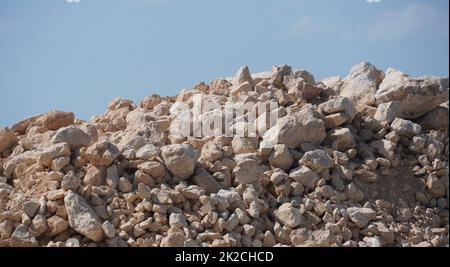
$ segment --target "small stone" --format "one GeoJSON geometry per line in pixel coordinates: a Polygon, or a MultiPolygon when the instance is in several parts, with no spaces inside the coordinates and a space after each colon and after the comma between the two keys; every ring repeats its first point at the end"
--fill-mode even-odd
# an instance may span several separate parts
{"type": "Polygon", "coordinates": [[[116,233],[116,231],[114,227],[109,221],[105,221],[101,226],[106,237],[111,239],[115,237],[116,233]]]}
{"type": "Polygon", "coordinates": [[[234,167],[233,173],[235,176],[235,181],[240,184],[250,184],[258,181],[259,180],[263,177],[263,173],[259,166],[258,162],[252,159],[245,159],[247,160],[240,161],[235,168],[234,167]]]}
{"type": "Polygon", "coordinates": [[[186,220],[185,216],[183,214],[175,213],[171,213],[169,217],[169,223],[170,227],[176,227],[181,228],[186,227],[188,226],[186,220]]]}
{"type": "Polygon", "coordinates": [[[295,208],[289,203],[283,203],[274,213],[277,219],[284,225],[288,227],[293,228],[297,227],[301,223],[302,219],[301,213],[300,213],[299,209],[295,208]]]}
{"type": "Polygon", "coordinates": [[[99,141],[90,146],[86,151],[86,156],[89,161],[94,165],[99,166],[108,166],[118,157],[120,153],[116,146],[109,141],[107,140],[102,140],[104,141],[99,141]]]}
{"type": "Polygon", "coordinates": [[[306,166],[302,166],[298,168],[293,170],[292,170],[289,176],[290,177],[294,180],[300,183],[305,187],[310,189],[314,189],[316,183],[319,179],[318,175],[306,166]]]}
{"type": "Polygon", "coordinates": [[[360,228],[364,228],[369,222],[369,221],[374,220],[376,216],[376,212],[369,208],[348,208],[347,210],[347,214],[348,214],[350,219],[354,222],[356,226],[360,228]]]}
{"type": "Polygon", "coordinates": [[[61,188],[64,190],[71,190],[76,191],[77,189],[81,184],[81,179],[79,175],[78,175],[73,171],[69,171],[63,178],[61,182],[61,188]]]}
{"type": "Polygon", "coordinates": [[[293,163],[294,160],[287,146],[280,144],[279,145],[275,145],[273,151],[270,156],[269,158],[269,162],[271,166],[281,169],[285,171],[289,170],[289,169],[293,163]]]}
{"type": "Polygon", "coordinates": [[[86,174],[83,180],[85,185],[90,185],[99,186],[105,184],[107,172],[105,166],[90,166],[88,169],[86,174]]]}
{"type": "Polygon", "coordinates": [[[57,216],[53,216],[49,218],[48,217],[47,221],[49,233],[50,236],[55,236],[63,232],[69,228],[69,223],[63,219],[57,216]]]}
{"type": "Polygon", "coordinates": [[[300,163],[309,168],[317,173],[321,172],[325,169],[331,168],[333,166],[333,162],[329,155],[323,150],[312,150],[314,151],[310,151],[306,152],[300,161],[300,163]]]}
{"type": "Polygon", "coordinates": [[[122,177],[119,178],[118,188],[120,192],[127,193],[131,191],[133,187],[132,183],[126,178],[122,177]]]}

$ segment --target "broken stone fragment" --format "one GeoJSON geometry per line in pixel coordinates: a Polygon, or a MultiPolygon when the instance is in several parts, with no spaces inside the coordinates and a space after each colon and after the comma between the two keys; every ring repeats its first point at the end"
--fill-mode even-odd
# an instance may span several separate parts
{"type": "Polygon", "coordinates": [[[120,153],[116,146],[109,141],[107,140],[102,140],[104,141],[99,141],[95,143],[86,150],[86,156],[89,161],[94,165],[99,166],[107,166],[111,165],[114,160],[118,157],[120,153]]]}
{"type": "Polygon", "coordinates": [[[162,153],[162,157],[166,166],[171,173],[176,176],[180,178],[185,179],[189,178],[193,173],[199,156],[198,152],[190,145],[183,144],[179,145],[178,144],[174,145],[170,145],[161,147],[162,153]]]}
{"type": "Polygon", "coordinates": [[[87,201],[87,200],[78,194],[68,190],[65,194],[64,201],[70,227],[79,233],[96,242],[100,242],[104,238],[103,231],[101,224],[101,220],[95,212],[87,201]]]}
{"type": "Polygon", "coordinates": [[[391,68],[387,70],[386,77],[380,85],[375,97],[378,104],[396,101],[400,102],[402,118],[409,119],[414,119],[419,117],[434,109],[444,102],[448,101],[449,95],[449,85],[448,78],[426,77],[413,78],[402,72],[391,68]]]}
{"type": "Polygon", "coordinates": [[[302,216],[299,210],[291,205],[290,203],[283,203],[274,213],[277,219],[284,225],[291,228],[295,228],[295,227],[299,226],[302,221],[302,216]]]}

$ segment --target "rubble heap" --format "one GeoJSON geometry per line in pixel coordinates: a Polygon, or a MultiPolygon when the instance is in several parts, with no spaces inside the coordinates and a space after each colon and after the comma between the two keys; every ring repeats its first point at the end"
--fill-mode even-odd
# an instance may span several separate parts
{"type": "MultiPolygon", "coordinates": [[[[449,182],[448,141],[449,93],[448,78],[430,77],[415,78],[395,69],[384,72],[365,62],[355,65],[344,79],[335,76],[317,82],[309,72],[284,65],[276,66],[269,72],[251,74],[247,67],[241,67],[235,77],[214,80],[207,84],[202,82],[174,97],[148,96],[136,106],[132,101],[120,98],[112,100],[104,114],[92,118],[91,122],[77,120],[72,112],[53,111],[26,119],[0,131],[0,246],[46,246],[69,247],[87,246],[176,247],[184,246],[217,247],[326,246],[449,246],[449,182]],[[178,115],[176,107],[183,103],[193,107],[193,97],[199,95],[222,106],[227,102],[236,105],[260,102],[278,102],[278,127],[251,137],[215,135],[196,137],[182,137],[171,134],[170,127],[186,124],[178,115]],[[274,136],[278,142],[272,147],[263,145],[274,136]]],[[[203,120],[216,115],[213,110],[202,115],[203,120]]]]}

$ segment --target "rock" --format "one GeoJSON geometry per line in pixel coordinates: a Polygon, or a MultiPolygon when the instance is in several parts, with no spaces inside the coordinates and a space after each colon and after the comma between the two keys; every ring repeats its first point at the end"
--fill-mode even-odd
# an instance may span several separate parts
{"type": "Polygon", "coordinates": [[[401,103],[397,101],[392,101],[394,102],[380,103],[378,106],[376,111],[374,115],[374,119],[380,122],[386,122],[391,123],[395,118],[400,117],[402,116],[401,111],[401,103]]]}
{"type": "Polygon", "coordinates": [[[65,243],[65,247],[80,247],[80,243],[78,239],[74,238],[71,238],[67,239],[65,243]]]}
{"type": "Polygon", "coordinates": [[[254,142],[256,140],[253,138],[247,138],[243,137],[235,136],[232,141],[232,145],[233,153],[236,154],[241,154],[252,153],[256,150],[254,142]]]}
{"type": "Polygon", "coordinates": [[[51,165],[51,169],[55,171],[59,171],[69,164],[70,162],[70,157],[68,156],[64,157],[59,157],[52,160],[51,165]]]}
{"type": "Polygon", "coordinates": [[[331,168],[333,166],[333,162],[330,156],[323,150],[312,150],[314,151],[309,151],[305,153],[301,160],[299,162],[303,165],[309,168],[315,172],[318,173],[322,172],[325,169],[331,168]]]}
{"type": "Polygon", "coordinates": [[[186,221],[186,219],[184,215],[183,214],[173,213],[169,215],[169,223],[170,227],[176,227],[180,228],[187,227],[188,225],[186,221]]]}
{"type": "Polygon", "coordinates": [[[363,169],[361,169],[354,172],[355,176],[362,181],[369,183],[376,183],[378,180],[378,175],[374,172],[363,169]]]}
{"type": "Polygon", "coordinates": [[[314,189],[316,183],[319,179],[318,175],[312,171],[312,170],[305,166],[302,166],[293,170],[292,170],[288,177],[290,177],[294,180],[301,183],[304,187],[311,189],[314,189]]]}
{"type": "Polygon", "coordinates": [[[209,195],[209,194],[216,193],[220,190],[220,186],[216,180],[209,172],[202,168],[198,168],[192,178],[193,183],[197,185],[205,191],[205,193],[209,195]]]}
{"type": "Polygon", "coordinates": [[[63,219],[57,216],[53,216],[49,218],[48,217],[47,221],[49,233],[50,236],[55,236],[65,231],[69,228],[69,223],[63,219]]]}
{"type": "Polygon", "coordinates": [[[442,105],[431,111],[426,114],[417,121],[419,125],[421,125],[422,129],[427,130],[439,130],[448,129],[449,127],[449,112],[448,101],[446,106],[442,106],[442,105]]]}
{"type": "Polygon", "coordinates": [[[160,148],[159,148],[152,144],[148,144],[143,146],[136,151],[135,157],[138,159],[152,160],[159,156],[161,152],[160,148]]]}
{"type": "Polygon", "coordinates": [[[420,134],[421,130],[422,130],[420,125],[414,123],[408,120],[405,120],[400,118],[396,118],[391,124],[391,128],[399,134],[410,138],[416,135],[420,134]]]}
{"type": "Polygon", "coordinates": [[[292,165],[294,160],[287,146],[283,145],[279,144],[281,145],[275,145],[273,151],[270,156],[269,159],[270,166],[281,169],[285,171],[289,170],[290,166],[292,165]]]}
{"type": "Polygon", "coordinates": [[[74,123],[74,119],[75,119],[74,113],[70,112],[66,112],[60,111],[54,110],[56,111],[51,111],[40,116],[37,122],[41,124],[50,130],[57,130],[63,127],[65,127],[74,123]]]}
{"type": "Polygon", "coordinates": [[[118,170],[116,165],[110,165],[106,170],[106,179],[105,177],[106,183],[107,185],[114,189],[116,188],[119,182],[118,170]]]}
{"type": "Polygon", "coordinates": [[[161,98],[159,95],[153,94],[151,95],[146,97],[140,102],[139,106],[144,109],[148,110],[152,110],[154,107],[160,103],[161,103],[161,98]]]}
{"type": "Polygon", "coordinates": [[[295,227],[299,226],[302,221],[302,217],[300,212],[299,209],[295,208],[289,203],[283,203],[274,213],[278,221],[284,225],[291,228],[295,228],[295,227]]]}
{"type": "Polygon", "coordinates": [[[302,78],[291,78],[286,80],[284,80],[285,87],[288,89],[288,93],[296,99],[301,98],[306,100],[307,101],[311,101],[318,97],[321,91],[320,87],[318,87],[311,83],[307,82],[302,78]]]}
{"type": "Polygon", "coordinates": [[[105,221],[101,226],[106,237],[111,239],[115,237],[116,233],[116,231],[114,227],[109,221],[105,221]]]}
{"type": "Polygon", "coordinates": [[[143,183],[139,183],[137,192],[138,196],[142,199],[149,198],[151,198],[151,188],[145,184],[143,183]]]}
{"type": "Polygon", "coordinates": [[[259,166],[258,162],[252,159],[247,159],[239,162],[233,171],[233,175],[235,176],[235,182],[239,183],[240,184],[250,184],[258,181],[263,177],[263,173],[259,166]]]}
{"type": "Polygon", "coordinates": [[[179,232],[174,232],[176,233],[169,233],[167,237],[162,238],[160,247],[183,247],[184,243],[186,239],[185,235],[179,232]]]}
{"type": "Polygon", "coordinates": [[[430,174],[428,177],[427,182],[427,186],[431,193],[434,198],[437,198],[442,197],[446,194],[446,190],[444,185],[441,180],[437,178],[434,174],[430,174]]]}
{"type": "Polygon", "coordinates": [[[48,227],[47,220],[45,216],[40,214],[37,214],[33,219],[31,224],[30,226],[30,230],[36,234],[38,236],[42,235],[43,234],[47,231],[48,227]]]}
{"type": "Polygon", "coordinates": [[[352,133],[351,132],[348,128],[336,128],[334,129],[329,131],[325,140],[325,142],[331,145],[331,146],[339,151],[345,151],[347,150],[355,147],[356,143],[352,133]]]}
{"type": "Polygon", "coordinates": [[[354,119],[355,115],[355,108],[353,103],[349,98],[345,97],[337,97],[331,99],[324,103],[320,104],[318,108],[320,112],[321,112],[326,115],[329,115],[338,113],[342,113],[348,116],[348,121],[352,121],[354,119]]]}
{"type": "Polygon", "coordinates": [[[69,146],[65,143],[60,143],[53,145],[38,153],[37,160],[38,164],[41,165],[49,167],[51,166],[53,160],[57,158],[69,156],[71,154],[69,146]]]}
{"type": "Polygon", "coordinates": [[[372,142],[370,145],[374,150],[380,154],[385,158],[390,160],[394,159],[395,148],[395,144],[392,142],[388,140],[384,139],[380,140],[377,140],[372,142]]]}
{"type": "Polygon", "coordinates": [[[197,151],[189,145],[183,144],[181,145],[170,145],[161,147],[162,152],[162,156],[165,164],[171,173],[176,176],[180,178],[185,179],[189,178],[193,174],[196,164],[197,160],[199,156],[197,151]]]}
{"type": "Polygon", "coordinates": [[[326,116],[323,120],[324,120],[324,124],[326,129],[332,129],[340,126],[346,123],[347,122],[351,121],[351,118],[346,113],[340,112],[341,113],[337,113],[326,116]]]}
{"type": "Polygon", "coordinates": [[[375,95],[377,104],[385,103],[399,100],[401,107],[402,118],[407,119],[414,119],[419,117],[434,109],[444,102],[448,101],[449,95],[449,87],[448,78],[426,77],[413,78],[402,72],[394,69],[388,69],[386,76],[382,83],[380,84],[379,89],[375,95]]]}
{"type": "Polygon", "coordinates": [[[67,143],[71,149],[75,149],[90,145],[97,141],[98,135],[96,127],[92,125],[81,126],[77,125],[71,125],[66,127],[60,128],[55,134],[52,139],[52,143],[67,143]]]}
{"type": "Polygon", "coordinates": [[[39,245],[39,243],[36,238],[35,234],[26,226],[22,224],[20,224],[14,231],[11,235],[10,242],[11,245],[17,247],[35,247],[39,245]]]}
{"type": "Polygon", "coordinates": [[[89,161],[94,165],[99,166],[107,166],[111,165],[114,160],[118,157],[120,153],[116,146],[109,141],[107,140],[102,140],[104,141],[99,141],[95,143],[86,150],[86,156],[89,161]]]}
{"type": "Polygon", "coordinates": [[[323,121],[320,119],[320,115],[315,111],[313,107],[308,105],[297,112],[286,116],[278,120],[277,125],[269,129],[264,135],[264,140],[274,144],[283,144],[290,148],[295,148],[302,143],[320,144],[324,139],[326,135],[323,121]]]}
{"type": "Polygon", "coordinates": [[[33,218],[40,206],[41,205],[37,202],[33,201],[26,201],[22,203],[22,210],[28,217],[33,218]]]}
{"type": "Polygon", "coordinates": [[[107,176],[106,167],[104,166],[90,166],[88,169],[83,181],[85,185],[92,185],[97,186],[105,184],[106,174],[107,176]]]}
{"type": "Polygon", "coordinates": [[[91,207],[87,201],[81,196],[71,191],[67,191],[65,195],[64,201],[66,210],[68,215],[68,220],[71,228],[90,239],[96,242],[100,242],[104,237],[100,218],[91,207]]]}
{"type": "Polygon", "coordinates": [[[374,220],[376,216],[376,212],[373,210],[369,208],[357,208],[353,207],[355,208],[348,208],[347,211],[346,211],[351,221],[359,228],[363,228],[370,222],[368,221],[374,220]]]}
{"type": "Polygon", "coordinates": [[[248,67],[246,66],[242,66],[237,72],[235,76],[236,77],[235,80],[234,84],[236,85],[240,85],[246,82],[247,82],[251,85],[255,84],[254,83],[250,72],[248,67]]]}
{"type": "Polygon", "coordinates": [[[71,171],[64,175],[64,176],[61,182],[61,188],[64,190],[71,190],[76,191],[77,189],[81,184],[81,177],[74,172],[75,171],[71,171]]]}
{"type": "Polygon", "coordinates": [[[351,183],[347,185],[345,189],[345,193],[348,198],[357,203],[361,202],[364,198],[364,193],[353,183],[351,183]]]}
{"type": "Polygon", "coordinates": [[[344,80],[344,82],[340,92],[340,96],[347,97],[355,103],[358,103],[366,105],[375,105],[376,101],[375,95],[377,91],[385,76],[383,71],[379,70],[374,66],[367,62],[362,62],[352,67],[348,76],[344,80]]]}
{"type": "Polygon", "coordinates": [[[276,88],[283,88],[284,86],[284,77],[292,74],[292,67],[287,65],[277,65],[272,68],[271,77],[270,79],[273,84],[276,88]]]}
{"type": "Polygon", "coordinates": [[[142,162],[139,166],[138,164],[138,169],[143,171],[144,173],[149,175],[154,178],[161,178],[165,176],[166,175],[166,171],[163,164],[157,161],[147,161],[143,163],[142,162]]]}
{"type": "Polygon", "coordinates": [[[7,128],[0,128],[0,154],[7,149],[11,148],[12,146],[16,144],[18,140],[17,139],[13,131],[11,131],[7,128]]]}
{"type": "Polygon", "coordinates": [[[120,176],[118,184],[118,188],[120,192],[127,193],[131,191],[133,187],[132,183],[126,178],[120,176]]]}

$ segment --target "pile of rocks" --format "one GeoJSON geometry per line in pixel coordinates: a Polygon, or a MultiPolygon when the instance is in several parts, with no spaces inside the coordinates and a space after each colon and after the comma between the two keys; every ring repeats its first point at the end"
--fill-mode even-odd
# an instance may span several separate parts
{"type": "MultiPolygon", "coordinates": [[[[0,246],[49,246],[66,247],[89,246],[163,246],[237,247],[309,246],[449,246],[449,185],[448,142],[449,90],[447,78],[429,77],[414,78],[391,68],[385,73],[365,61],[353,67],[346,78],[333,77],[318,81],[306,70],[294,70],[288,65],[275,66],[270,72],[251,74],[245,66],[232,78],[214,80],[207,84],[202,82],[174,97],[148,96],[136,106],[132,101],[119,98],[113,100],[104,114],[92,118],[91,122],[77,120],[71,112],[54,111],[26,119],[0,131],[0,246]],[[227,103],[240,104],[274,101],[278,103],[278,126],[250,137],[215,135],[195,137],[182,137],[171,134],[170,128],[186,122],[178,117],[177,108],[182,103],[192,106],[194,97],[199,95],[222,106],[227,103]],[[277,137],[277,143],[272,147],[263,145],[277,137]]],[[[214,116],[213,111],[203,117],[214,116]]]]}

